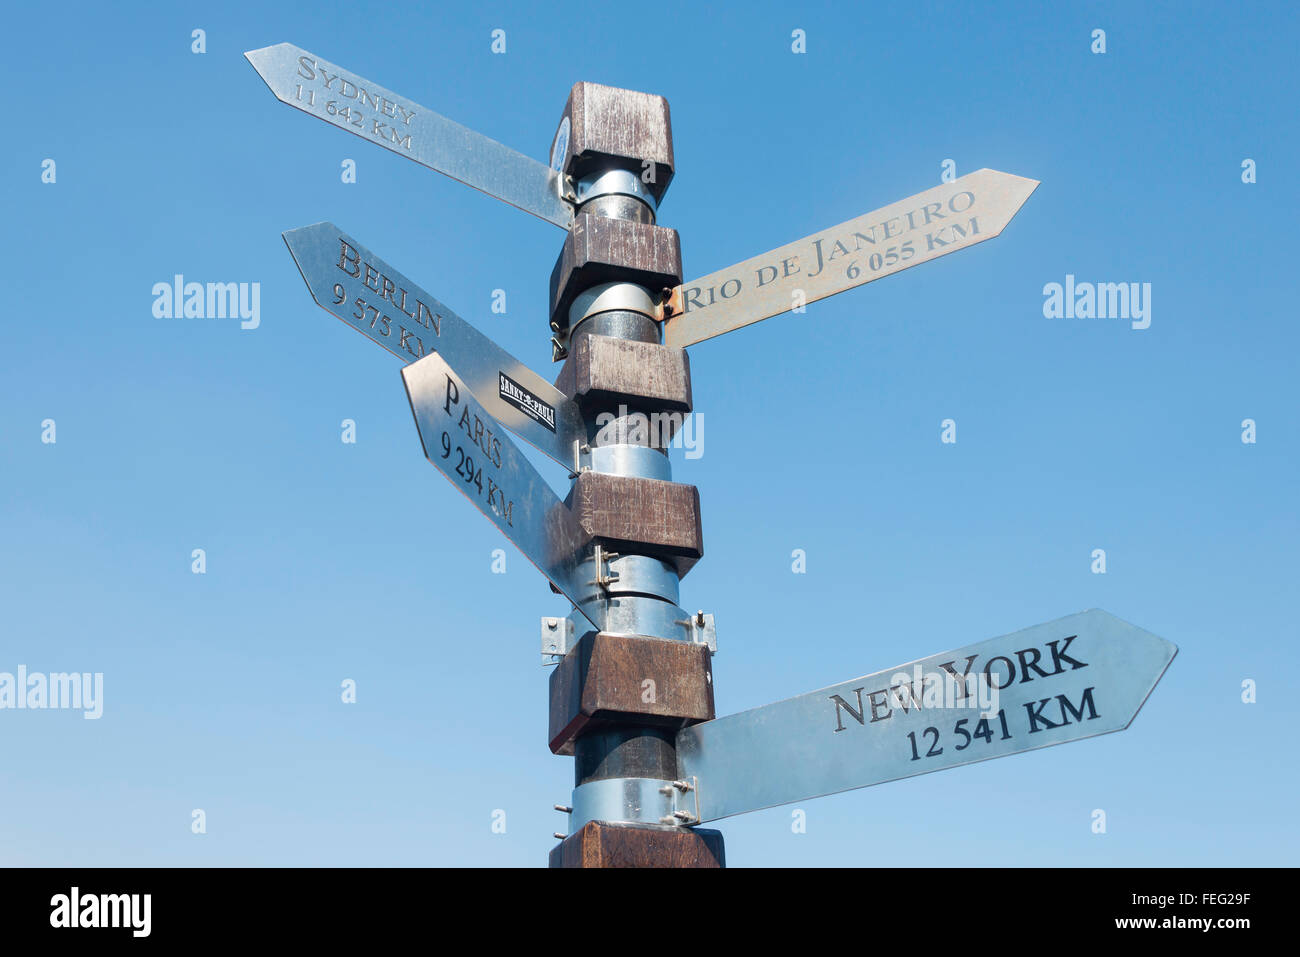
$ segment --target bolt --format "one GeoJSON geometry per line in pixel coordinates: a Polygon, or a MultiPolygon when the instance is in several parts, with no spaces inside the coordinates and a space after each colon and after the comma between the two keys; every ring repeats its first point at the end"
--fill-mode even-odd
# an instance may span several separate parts
{"type": "Polygon", "coordinates": [[[674,314],[673,306],[671,302],[672,294],[673,290],[666,287],[660,292],[660,305],[661,320],[669,317],[674,314]]]}
{"type": "Polygon", "coordinates": [[[563,841],[568,836],[563,833],[559,832],[553,832],[553,837],[559,840],[563,841]]]}
{"type": "Polygon", "coordinates": [[[553,630],[558,627],[558,620],[553,618],[546,619],[546,624],[548,628],[553,630]]]}

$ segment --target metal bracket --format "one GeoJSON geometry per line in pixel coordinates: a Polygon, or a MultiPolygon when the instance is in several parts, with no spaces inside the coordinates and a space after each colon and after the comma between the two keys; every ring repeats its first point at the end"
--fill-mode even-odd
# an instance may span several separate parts
{"type": "Polygon", "coordinates": [[[581,472],[592,470],[590,465],[583,466],[581,460],[583,455],[590,455],[591,449],[589,445],[580,439],[574,439],[573,466],[569,471],[568,478],[571,480],[576,479],[581,472]]]}
{"type": "Polygon", "coordinates": [[[594,584],[607,592],[609,585],[619,579],[619,572],[610,571],[608,566],[611,559],[618,557],[618,553],[605,550],[601,544],[595,544],[594,549],[594,560],[595,578],[587,584],[594,584]]]}
{"type": "Polygon", "coordinates": [[[714,614],[705,614],[701,609],[694,617],[674,622],[684,628],[687,640],[694,643],[707,645],[712,655],[717,653],[717,641],[714,614]]]}
{"type": "MultiPolygon", "coordinates": [[[[671,637],[669,623],[683,629],[683,638],[688,642],[705,645],[714,656],[717,652],[716,628],[713,615],[699,611],[694,617],[676,618],[672,614],[681,615],[683,609],[659,599],[612,596],[597,604],[602,605],[617,601],[626,602],[643,601],[654,609],[662,609],[667,612],[661,621],[651,622],[655,626],[649,631],[629,630],[619,621],[608,620],[603,613],[600,619],[604,624],[598,630],[618,635],[636,634],[666,638],[671,637]]],[[[557,665],[577,643],[578,638],[593,630],[585,618],[577,622],[571,617],[545,617],[541,619],[541,664],[545,667],[557,665]]],[[[618,555],[598,547],[600,551],[596,558],[599,577],[591,582],[605,589],[618,576],[618,572],[607,572],[606,562],[618,555]]]]}
{"type": "Polygon", "coordinates": [[[555,665],[567,654],[574,642],[574,624],[570,618],[544,617],[541,621],[541,650],[543,666],[555,665]]]}
{"type": "Polygon", "coordinates": [[[684,312],[684,302],[683,285],[670,289],[666,288],[662,290],[659,301],[652,317],[656,321],[662,323],[684,312]]]}
{"type": "Polygon", "coordinates": [[[660,823],[681,826],[687,826],[698,824],[700,820],[697,780],[693,775],[689,780],[676,780],[658,789],[661,793],[672,797],[672,812],[660,819],[660,823]]]}
{"type": "Polygon", "coordinates": [[[557,182],[560,198],[571,204],[576,206],[578,203],[578,196],[576,184],[574,178],[566,172],[557,177],[557,182]]]}

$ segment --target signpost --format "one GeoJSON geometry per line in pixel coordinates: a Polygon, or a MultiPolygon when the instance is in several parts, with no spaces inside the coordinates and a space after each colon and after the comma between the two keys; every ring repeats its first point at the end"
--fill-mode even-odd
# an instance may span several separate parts
{"type": "Polygon", "coordinates": [[[556,805],[570,820],[551,856],[552,866],[722,866],[722,835],[697,825],[736,814],[1126,729],[1176,653],[1174,645],[1100,610],[1089,611],[723,718],[715,717],[711,658],[716,646],[712,616],[678,607],[680,581],[704,554],[698,490],[672,481],[666,446],[673,430],[644,427],[658,417],[678,422],[694,408],[686,347],[998,236],[1038,185],[1036,181],[985,168],[695,281],[683,284],[678,234],[656,224],[658,208],[675,168],[667,102],[658,96],[582,82],[572,88],[552,144],[550,168],[292,45],[278,44],[246,55],[280,100],[568,230],[551,277],[552,357],[566,361],[553,386],[356,240],[328,222],[288,231],[283,236],[316,302],[403,361],[402,377],[425,455],[574,605],[567,618],[543,618],[541,651],[551,664],[548,746],[575,759],[572,804],[556,805]],[[562,501],[507,436],[509,429],[567,468],[574,485],[562,501]]]}

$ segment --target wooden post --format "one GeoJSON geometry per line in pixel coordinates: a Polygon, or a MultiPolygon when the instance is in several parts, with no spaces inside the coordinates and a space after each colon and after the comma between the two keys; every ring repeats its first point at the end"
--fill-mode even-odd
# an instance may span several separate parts
{"type": "MultiPolygon", "coordinates": [[[[670,480],[666,446],[692,404],[689,362],[683,350],[664,346],[654,306],[682,280],[677,231],[655,225],[657,206],[674,172],[668,105],[662,97],[581,82],[571,92],[552,147],[552,164],[572,178],[579,209],[551,276],[551,319],[556,356],[567,360],[554,384],[579,404],[589,437],[568,500],[574,542],[601,548],[594,577],[604,592],[592,600],[619,606],[619,634],[593,631],[581,635],[550,677],[549,747],[575,759],[575,818],[584,786],[610,783],[613,795],[653,784],[649,795],[687,793],[690,785],[679,780],[674,738],[680,728],[715,717],[709,647],[692,641],[677,600],[678,581],[704,554],[698,490],[670,480]]],[[[661,816],[630,799],[600,804],[602,817],[582,819],[550,854],[551,867],[722,867],[725,859],[721,832],[690,827],[690,813],[661,816]]]]}

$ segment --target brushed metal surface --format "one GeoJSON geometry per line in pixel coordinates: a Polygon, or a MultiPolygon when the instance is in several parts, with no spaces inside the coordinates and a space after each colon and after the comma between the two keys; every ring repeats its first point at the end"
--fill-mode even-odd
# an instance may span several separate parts
{"type": "Polygon", "coordinates": [[[679,776],[697,778],[701,820],[706,821],[1126,729],[1176,654],[1177,646],[1101,610],[1095,609],[761,707],[692,726],[678,733],[679,776]],[[999,717],[988,717],[989,738],[976,735],[984,709],[949,703],[926,707],[910,694],[918,676],[946,676],[945,662],[961,673],[969,669],[977,685],[988,667],[992,683],[1007,682],[993,707],[1006,715],[1006,737],[999,717]],[[1032,720],[1026,709],[1039,709],[1032,720]]]}
{"type": "MultiPolygon", "coordinates": [[[[402,375],[426,458],[456,486],[552,583],[556,589],[576,605],[586,591],[581,580],[581,564],[589,559],[591,551],[577,542],[566,506],[505,433],[492,429],[495,424],[466,381],[457,375],[442,355],[434,353],[402,369],[402,375]]],[[[578,608],[595,628],[603,627],[604,622],[578,608]]]]}
{"type": "MultiPolygon", "coordinates": [[[[666,822],[676,825],[674,814],[678,809],[678,792],[672,780],[648,778],[607,778],[588,781],[574,789],[569,817],[569,833],[574,833],[590,821],[618,821],[660,825],[666,822]]],[[[688,807],[690,801],[682,801],[688,807]]]]}
{"type": "Polygon", "coordinates": [[[326,222],[284,232],[284,239],[316,303],[408,364],[436,350],[444,357],[492,417],[568,469],[574,467],[576,446],[586,439],[586,429],[576,404],[551,384],[428,293],[333,224],[326,222]]]}
{"type": "Polygon", "coordinates": [[[683,310],[665,320],[664,345],[684,347],[791,310],[800,302],[811,303],[997,236],[1038,186],[1037,181],[989,169],[982,169],[777,249],[677,287],[671,298],[683,310]]]}
{"type": "Polygon", "coordinates": [[[246,57],[280,101],[565,229],[574,221],[574,207],[562,198],[563,176],[548,166],[287,42],[244,53],[246,57]]]}

